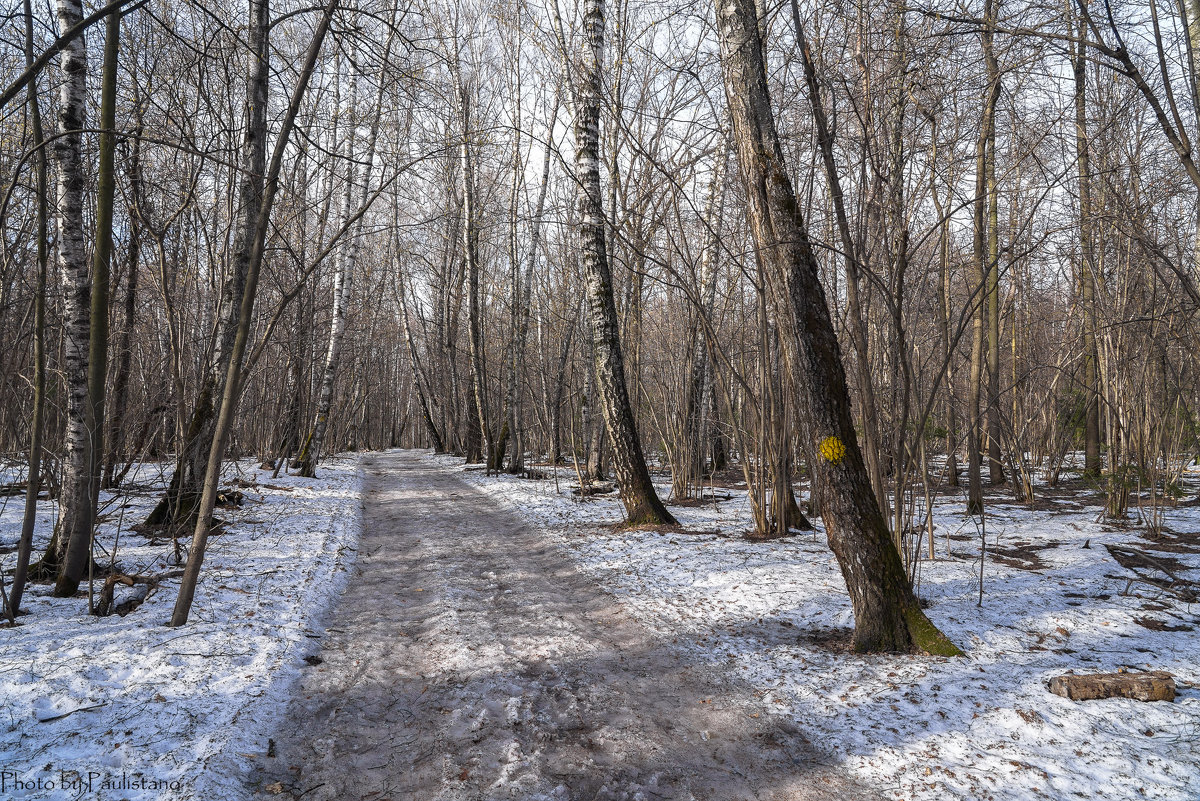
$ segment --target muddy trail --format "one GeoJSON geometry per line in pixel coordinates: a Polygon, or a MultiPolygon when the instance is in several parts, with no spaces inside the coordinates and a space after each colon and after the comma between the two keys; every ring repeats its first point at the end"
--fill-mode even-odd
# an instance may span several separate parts
{"type": "Polygon", "coordinates": [[[636,800],[835,799],[850,801],[880,797],[852,782],[787,721],[772,715],[748,688],[715,667],[697,663],[629,615],[543,535],[447,470],[409,453],[393,451],[367,459],[364,530],[354,574],[330,621],[315,664],[305,669],[276,740],[276,757],[261,759],[248,789],[256,798],[419,801],[491,799],[636,800]]]}

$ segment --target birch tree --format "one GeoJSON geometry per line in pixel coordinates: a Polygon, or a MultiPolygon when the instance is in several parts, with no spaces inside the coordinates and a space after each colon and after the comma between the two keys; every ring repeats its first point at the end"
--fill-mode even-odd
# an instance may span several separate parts
{"type": "MultiPolygon", "coordinates": [[[[612,462],[628,525],[672,524],[676,521],[659,499],[647,469],[628,394],[613,291],[613,281],[607,252],[603,200],[600,176],[600,118],[602,102],[601,66],[604,62],[605,9],[603,0],[585,0],[583,7],[583,38],[578,58],[568,60],[572,68],[570,79],[580,215],[579,234],[592,341],[592,354],[600,406],[612,451],[612,462]]],[[[568,52],[560,24],[558,37],[565,58],[568,52]]]]}
{"type": "MultiPolygon", "coordinates": [[[[364,216],[360,215],[353,224],[344,244],[339,250],[335,267],[333,308],[329,339],[314,422],[298,460],[301,475],[313,477],[327,429],[342,342],[344,336],[349,295],[362,238],[364,216]]],[[[365,154],[362,158],[361,190],[356,199],[358,154],[354,146],[355,138],[352,131],[348,139],[347,161],[350,165],[344,195],[343,220],[349,221],[353,208],[361,207],[368,202],[382,113],[385,84],[381,76],[371,110],[372,115],[365,154]]],[[[393,25],[390,29],[382,63],[387,63],[392,50],[395,28],[393,15],[393,25]]]]}
{"type": "MultiPolygon", "coordinates": [[[[86,124],[88,54],[85,37],[81,34],[63,49],[60,64],[63,75],[53,152],[57,163],[56,198],[57,261],[63,285],[63,360],[67,387],[66,420],[66,442],[62,488],[59,499],[60,517],[57,542],[48,553],[51,568],[61,562],[55,593],[62,596],[73,595],[90,554],[93,517],[90,487],[93,460],[88,390],[88,358],[91,323],[91,278],[87,262],[83,212],[85,184],[82,131],[86,124]]],[[[58,28],[63,35],[83,21],[81,0],[57,0],[58,28]]]]}

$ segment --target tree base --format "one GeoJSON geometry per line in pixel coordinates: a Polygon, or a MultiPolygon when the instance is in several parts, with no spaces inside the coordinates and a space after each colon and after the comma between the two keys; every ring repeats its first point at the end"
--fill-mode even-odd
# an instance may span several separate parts
{"type": "Polygon", "coordinates": [[[905,610],[905,616],[913,647],[933,656],[956,657],[964,656],[964,652],[959,648],[931,622],[918,606],[914,605],[905,610]]]}
{"type": "Polygon", "coordinates": [[[964,656],[963,652],[930,621],[914,601],[900,610],[900,616],[887,624],[863,625],[856,619],[852,648],[855,653],[915,653],[933,656],[953,657],[964,656]]]}
{"type": "Polygon", "coordinates": [[[678,522],[659,501],[657,504],[644,504],[628,512],[624,526],[629,529],[649,526],[672,525],[678,525],[678,522]]]}
{"type": "Polygon", "coordinates": [[[169,492],[162,497],[145,521],[146,526],[166,526],[185,523],[193,525],[198,515],[201,496],[200,492],[188,491],[181,493],[175,500],[169,492]]]}

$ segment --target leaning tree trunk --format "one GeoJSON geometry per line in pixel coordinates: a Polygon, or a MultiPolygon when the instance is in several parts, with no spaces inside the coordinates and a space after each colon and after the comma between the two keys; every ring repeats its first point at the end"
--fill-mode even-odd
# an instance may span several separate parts
{"type": "MultiPolygon", "coordinates": [[[[181,626],[187,622],[212,525],[221,467],[241,393],[241,369],[250,332],[260,270],[263,260],[267,234],[284,154],[298,113],[339,0],[329,0],[315,31],[283,121],[276,137],[269,167],[263,174],[261,203],[253,216],[243,297],[237,313],[237,327],[228,362],[220,408],[213,435],[195,527],[180,589],[170,622],[170,626],[181,626]]],[[[255,0],[255,18],[261,25],[264,48],[260,53],[263,60],[268,57],[269,15],[268,0],[255,0]]],[[[265,127],[253,133],[264,141],[267,131],[265,127]]],[[[258,71],[260,64],[252,68],[252,74],[258,71]]]]}
{"type": "Polygon", "coordinates": [[[815,127],[843,251],[847,307],[846,316],[850,339],[855,351],[855,375],[858,386],[860,416],[862,427],[865,462],[877,501],[886,515],[889,504],[883,472],[877,404],[871,373],[870,356],[862,303],[859,294],[860,270],[856,247],[851,232],[840,179],[835,160],[833,133],[828,123],[816,68],[800,17],[797,0],[791,0],[791,11],[812,108],[815,127]]]}
{"type": "Polygon", "coordinates": [[[204,374],[184,437],[175,471],[167,491],[147,520],[151,524],[166,524],[194,520],[202,489],[201,484],[207,472],[219,403],[224,394],[224,385],[237,334],[239,312],[244,295],[258,213],[262,204],[267,158],[267,109],[270,74],[269,61],[269,0],[250,0],[249,47],[253,61],[247,76],[246,127],[242,143],[237,212],[238,219],[232,258],[231,273],[223,289],[221,304],[223,315],[219,320],[213,364],[204,374]]]}
{"type": "MultiPolygon", "coordinates": [[[[66,384],[66,443],[60,499],[59,530],[43,562],[43,568],[60,569],[69,559],[73,564],[72,574],[83,574],[77,566],[90,552],[92,516],[89,500],[91,461],[88,410],[88,353],[90,326],[91,288],[84,233],[83,202],[85,179],[82,162],[82,130],[86,123],[87,48],[82,34],[63,49],[61,63],[63,76],[53,152],[58,165],[56,190],[57,260],[63,283],[63,330],[62,355],[66,384]]],[[[82,21],[82,9],[79,0],[58,0],[57,8],[59,27],[63,34],[82,21]]]]}
{"type": "Polygon", "coordinates": [[[784,322],[792,328],[785,340],[802,395],[797,405],[807,424],[802,427],[819,457],[813,466],[824,488],[823,511],[830,543],[846,581],[855,615],[854,649],[861,651],[904,651],[916,648],[939,654],[960,653],[923,614],[913,593],[877,502],[857,444],[844,369],[816,263],[786,167],[771,108],[762,44],[752,0],[716,0],[726,94],[748,202],[748,215],[753,237],[767,272],[783,295],[792,318],[784,322]]]}
{"type": "Polygon", "coordinates": [[[601,106],[601,70],[605,23],[604,0],[584,0],[584,27],[586,39],[578,65],[579,75],[574,94],[575,161],[580,187],[578,195],[581,209],[580,238],[587,299],[590,314],[597,393],[612,449],[612,463],[629,525],[674,523],[675,521],[656,494],[644,458],[626,385],[610,267],[607,254],[599,164],[599,121],[601,106]]]}

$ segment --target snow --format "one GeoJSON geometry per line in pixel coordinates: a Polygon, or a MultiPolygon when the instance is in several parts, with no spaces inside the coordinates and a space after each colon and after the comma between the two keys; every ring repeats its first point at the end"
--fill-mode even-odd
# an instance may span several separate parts
{"type": "MultiPolygon", "coordinates": [[[[231,799],[243,794],[229,765],[241,755],[262,752],[281,717],[302,662],[322,633],[321,617],[343,588],[361,529],[362,481],[359,457],[350,455],[323,461],[316,480],[283,475],[276,479],[247,461],[227,466],[225,482],[234,481],[246,497],[242,507],[216,510],[226,529],[211,538],[188,625],[179,629],[166,627],[180,582],[169,578],[140,606],[125,616],[90,617],[86,593],[67,599],[51,598],[49,585],[28,586],[19,627],[0,631],[0,798],[231,799]]],[[[165,481],[163,465],[144,465],[127,480],[133,489],[102,496],[103,521],[98,530],[99,562],[107,565],[115,555],[117,568],[126,574],[157,575],[176,569],[170,537],[154,539],[130,530],[153,506],[165,481]]],[[[6,571],[12,569],[24,497],[18,497],[0,511],[0,561],[6,571]]],[[[54,502],[40,501],[34,559],[46,548],[56,512],[54,502]]]]}
{"type": "MultiPolygon", "coordinates": [[[[728,669],[861,781],[897,801],[945,799],[1200,799],[1200,671],[1196,608],[1131,577],[1102,546],[1123,544],[1178,559],[1193,579],[1200,564],[1196,551],[1159,553],[1132,521],[1118,525],[1103,520],[1097,497],[1040,498],[1036,508],[994,502],[989,508],[983,606],[979,606],[979,535],[957,495],[935,502],[936,558],[919,563],[919,589],[932,620],[967,652],[963,659],[853,654],[840,647],[853,620],[843,581],[821,531],[761,544],[740,538],[751,525],[744,491],[724,489],[731,499],[703,507],[672,507],[683,529],[624,531],[617,496],[572,496],[573,471],[559,469],[556,481],[485,475],[453,458],[425,456],[526,518],[662,640],[674,643],[690,661],[728,669]],[[1142,703],[1121,699],[1076,703],[1048,693],[1046,683],[1053,674],[1121,670],[1169,670],[1180,686],[1175,703],[1142,703]],[[1176,630],[1151,630],[1137,621],[1161,623],[1176,630]]],[[[218,511],[229,527],[212,539],[189,626],[166,628],[179,580],[171,579],[128,616],[90,617],[86,597],[53,599],[43,584],[29,587],[21,627],[0,631],[0,798],[237,799],[245,794],[240,778],[280,726],[304,656],[315,652],[325,613],[344,585],[361,529],[362,467],[356,456],[324,463],[320,479],[274,478],[243,461],[226,477],[244,482],[245,506],[218,511]]],[[[162,465],[147,465],[130,478],[133,493],[106,497],[98,543],[125,573],[158,574],[173,569],[170,540],[151,540],[129,529],[150,509],[164,480],[162,465]]],[[[11,569],[23,498],[0,498],[0,566],[11,569]]],[[[1200,532],[1200,506],[1167,509],[1166,522],[1174,532],[1200,532]]],[[[44,547],[54,520],[54,504],[40,503],[37,552],[44,547]]]]}
{"type": "MultiPolygon", "coordinates": [[[[579,498],[568,493],[574,472],[559,470],[559,484],[465,470],[467,480],[546,530],[584,569],[648,624],[699,661],[725,665],[861,779],[893,799],[1200,799],[1200,649],[1195,630],[1154,631],[1135,621],[1150,618],[1175,627],[1197,626],[1196,609],[1146,584],[1128,584],[1130,572],[1111,559],[1104,544],[1150,548],[1139,527],[1102,523],[1100,507],[1060,503],[1047,510],[998,503],[989,508],[987,548],[1010,548],[1028,542],[1041,562],[1023,562],[1029,570],[986,559],[983,606],[979,607],[979,538],[973,523],[962,514],[964,498],[944,497],[935,503],[936,559],[920,561],[920,586],[931,619],[967,653],[964,659],[854,654],[827,644],[842,639],[854,620],[841,575],[820,531],[763,544],[739,538],[751,525],[744,491],[722,490],[732,498],[714,506],[671,508],[687,532],[623,530],[617,496],[579,498]],[[1144,703],[1119,698],[1078,704],[1047,692],[1048,678],[1066,672],[1106,672],[1155,668],[1173,673],[1180,688],[1175,703],[1144,703]]],[[[1200,508],[1168,509],[1166,522],[1177,532],[1200,532],[1200,508]]],[[[1161,554],[1179,559],[1193,571],[1200,566],[1200,554],[1161,554]]],[[[430,457],[449,467],[460,462],[446,457],[430,457]]]]}

